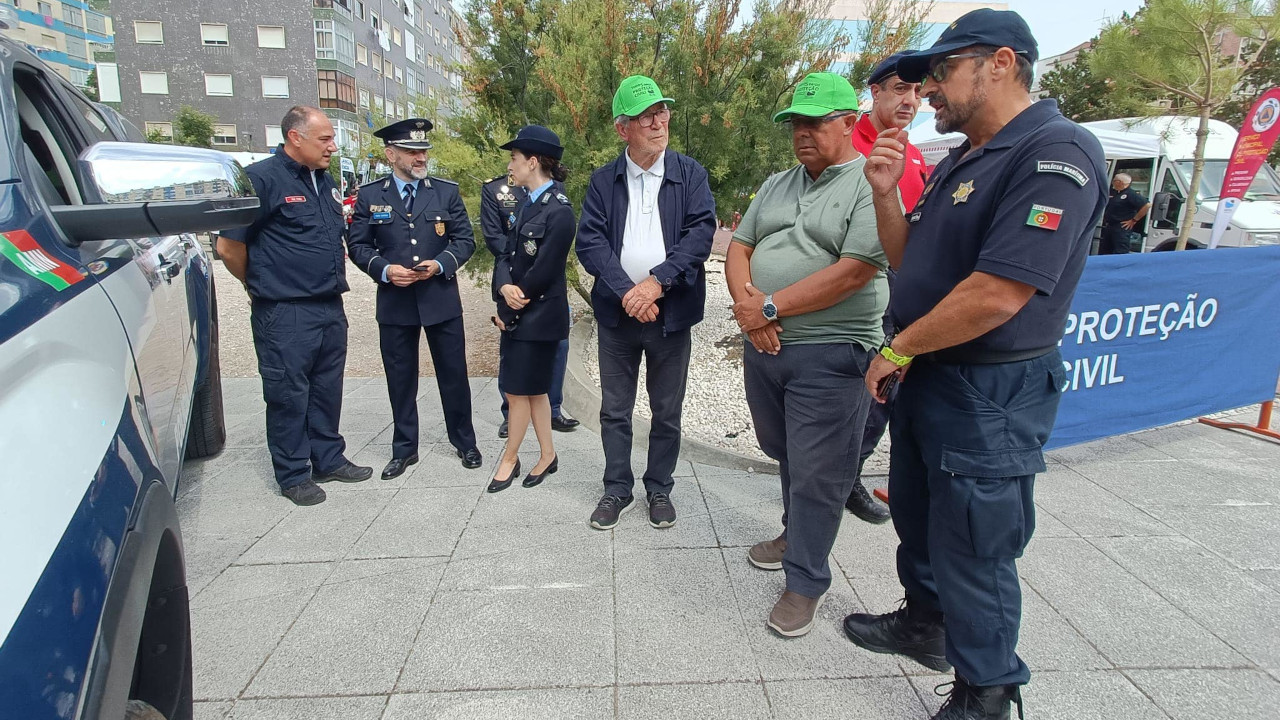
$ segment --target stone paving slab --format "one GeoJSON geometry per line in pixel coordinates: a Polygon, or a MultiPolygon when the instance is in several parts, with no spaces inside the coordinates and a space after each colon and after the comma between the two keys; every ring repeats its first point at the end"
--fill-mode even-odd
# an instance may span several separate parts
{"type": "MultiPolygon", "coordinates": [[[[264,412],[258,379],[225,379],[230,443],[218,457],[186,465],[178,493],[192,604],[197,719],[466,720],[612,718],[715,719],[926,718],[942,703],[933,688],[950,680],[908,660],[861,651],[845,639],[839,623],[846,612],[893,610],[903,595],[895,574],[893,526],[870,526],[847,516],[832,553],[833,587],[814,631],[800,640],[779,639],[763,623],[784,582],[781,573],[760,571],[745,562],[746,548],[781,531],[777,477],[679,461],[673,499],[681,518],[673,530],[649,527],[640,481],[636,506],[612,532],[592,531],[585,522],[601,491],[600,438],[584,428],[554,437],[562,469],[538,488],[483,492],[500,454],[498,399],[492,378],[473,378],[474,421],[485,464],[479,470],[463,470],[446,436],[433,379],[422,379],[420,462],[399,478],[383,482],[377,475],[390,457],[391,421],[382,379],[349,378],[343,390],[348,458],[375,468],[375,478],[356,485],[328,484],[326,504],[298,509],[276,492],[263,436],[264,412]]],[[[1028,717],[1063,719],[1113,717],[1188,720],[1271,717],[1280,699],[1280,444],[1191,423],[1055,451],[1036,489],[1037,531],[1019,567],[1023,585],[1024,618],[1020,650],[1034,673],[1024,692],[1028,717]]],[[[524,463],[536,461],[537,441],[530,432],[520,450],[524,463]]],[[[641,475],[646,459],[638,452],[632,466],[641,475]]]]}

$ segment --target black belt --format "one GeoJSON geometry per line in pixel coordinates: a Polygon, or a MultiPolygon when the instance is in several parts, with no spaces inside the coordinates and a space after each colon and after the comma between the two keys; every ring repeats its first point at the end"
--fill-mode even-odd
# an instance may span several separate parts
{"type": "Polygon", "coordinates": [[[1019,351],[999,351],[953,347],[925,354],[922,358],[941,364],[995,364],[1025,361],[1041,357],[1053,351],[1057,346],[1045,347],[1019,351]]]}

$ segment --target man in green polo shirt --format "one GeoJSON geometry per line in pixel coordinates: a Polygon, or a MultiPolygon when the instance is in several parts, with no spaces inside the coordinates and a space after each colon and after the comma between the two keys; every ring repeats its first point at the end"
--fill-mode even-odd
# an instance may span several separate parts
{"type": "Polygon", "coordinates": [[[768,626],[787,638],[807,634],[832,580],[828,559],[857,470],[863,426],[872,400],[863,380],[864,371],[883,338],[882,319],[888,299],[887,260],[877,235],[871,188],[863,176],[864,159],[852,146],[858,107],[858,95],[846,79],[834,73],[811,73],[797,87],[791,106],[773,118],[790,126],[797,166],[766,179],[734,234],[726,262],[726,277],[734,302],[735,319],[748,338],[744,364],[746,393],[761,450],[780,462],[784,529],[778,538],[759,543],[748,552],[750,562],[761,569],[786,571],[786,589],[769,615],[768,626]]]}

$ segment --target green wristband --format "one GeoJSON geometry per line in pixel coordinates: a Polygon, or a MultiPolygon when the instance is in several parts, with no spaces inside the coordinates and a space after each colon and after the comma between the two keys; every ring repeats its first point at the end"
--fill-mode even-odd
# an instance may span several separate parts
{"type": "Polygon", "coordinates": [[[884,345],[880,351],[880,355],[898,367],[905,367],[913,361],[914,357],[912,356],[901,355],[893,351],[891,347],[884,345]]]}

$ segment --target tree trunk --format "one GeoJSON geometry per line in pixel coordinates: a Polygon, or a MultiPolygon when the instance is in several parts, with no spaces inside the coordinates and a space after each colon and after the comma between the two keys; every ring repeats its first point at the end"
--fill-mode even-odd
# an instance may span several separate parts
{"type": "Polygon", "coordinates": [[[1183,220],[1176,243],[1175,250],[1180,251],[1185,250],[1195,219],[1196,212],[1198,207],[1197,196],[1203,174],[1205,160],[1204,156],[1207,139],[1209,132],[1210,108],[1207,104],[1201,106],[1199,110],[1199,122],[1196,135],[1197,141],[1194,157],[1193,168],[1188,195],[1185,205],[1183,220]]]}

